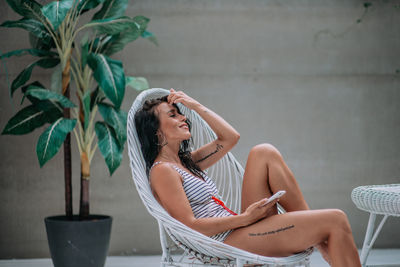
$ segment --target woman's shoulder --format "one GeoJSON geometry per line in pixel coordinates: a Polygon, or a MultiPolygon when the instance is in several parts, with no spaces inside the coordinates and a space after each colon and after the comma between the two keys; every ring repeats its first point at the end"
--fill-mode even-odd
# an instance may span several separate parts
{"type": "Polygon", "coordinates": [[[157,193],[157,191],[162,190],[169,188],[176,188],[182,186],[183,180],[180,174],[174,168],[172,164],[167,162],[163,162],[153,166],[149,174],[149,183],[153,191],[157,193]]]}
{"type": "Polygon", "coordinates": [[[159,179],[157,178],[166,177],[163,179],[170,177],[178,177],[179,175],[175,169],[174,165],[171,163],[170,162],[156,161],[151,167],[149,175],[150,181],[155,180],[159,179]]]}

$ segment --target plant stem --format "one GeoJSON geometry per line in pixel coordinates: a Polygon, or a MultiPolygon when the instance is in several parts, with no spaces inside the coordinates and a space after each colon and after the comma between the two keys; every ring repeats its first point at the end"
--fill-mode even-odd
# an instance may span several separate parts
{"type": "Polygon", "coordinates": [[[86,151],[83,151],[81,155],[81,186],[80,207],[80,211],[79,216],[81,220],[87,219],[89,215],[89,185],[90,169],[90,165],[88,157],[86,151]]]}
{"type": "MultiPolygon", "coordinates": [[[[72,189],[71,168],[71,150],[70,133],[68,133],[66,138],[64,142],[64,169],[65,191],[65,202],[66,216],[70,218],[72,218],[73,213],[72,200],[72,189]]],[[[64,111],[64,116],[66,116],[66,114],[64,111]]]]}
{"type": "MultiPolygon", "coordinates": [[[[64,142],[64,169],[65,191],[65,204],[66,216],[72,219],[73,214],[72,197],[72,181],[71,176],[72,172],[71,155],[71,142],[70,133],[68,133],[66,138],[64,142]]],[[[70,60],[68,60],[66,65],[62,73],[62,91],[64,96],[68,98],[70,97],[70,91],[69,87],[70,81],[70,60]]],[[[64,108],[63,112],[64,118],[70,118],[70,108],[64,108]]]]}

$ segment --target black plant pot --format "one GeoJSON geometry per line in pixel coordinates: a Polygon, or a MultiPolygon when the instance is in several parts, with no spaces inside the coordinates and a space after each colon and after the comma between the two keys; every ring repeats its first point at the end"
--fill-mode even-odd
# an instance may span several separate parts
{"type": "Polygon", "coordinates": [[[90,215],[87,220],[79,220],[79,216],[75,215],[71,221],[65,216],[53,216],[45,218],[45,223],[50,251],[54,267],[103,267],[107,256],[111,231],[112,217],[103,215],[90,215]]]}

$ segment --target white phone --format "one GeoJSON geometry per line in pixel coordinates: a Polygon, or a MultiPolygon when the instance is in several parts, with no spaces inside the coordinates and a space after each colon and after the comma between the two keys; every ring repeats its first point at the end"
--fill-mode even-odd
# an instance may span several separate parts
{"type": "Polygon", "coordinates": [[[276,192],[274,195],[267,199],[265,200],[267,200],[261,207],[265,206],[266,205],[272,201],[279,198],[283,196],[286,192],[285,190],[281,190],[281,191],[276,192]]]}

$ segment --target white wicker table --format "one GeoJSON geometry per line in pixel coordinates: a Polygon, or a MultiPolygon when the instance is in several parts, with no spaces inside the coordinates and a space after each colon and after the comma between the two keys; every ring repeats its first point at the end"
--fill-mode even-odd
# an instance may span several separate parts
{"type": "Polygon", "coordinates": [[[362,266],[366,266],[366,263],[368,255],[384,224],[389,216],[400,216],[400,184],[391,184],[387,185],[378,185],[360,186],[354,189],[353,190],[351,196],[353,203],[360,209],[369,212],[370,214],[369,220],[365,237],[361,254],[361,260],[362,266]],[[377,214],[378,215],[384,215],[374,234],[373,233],[377,214]]]}

